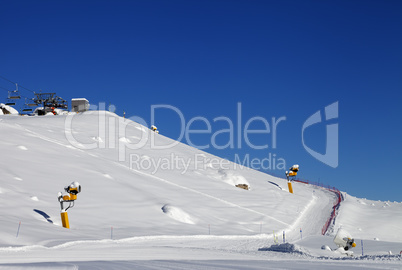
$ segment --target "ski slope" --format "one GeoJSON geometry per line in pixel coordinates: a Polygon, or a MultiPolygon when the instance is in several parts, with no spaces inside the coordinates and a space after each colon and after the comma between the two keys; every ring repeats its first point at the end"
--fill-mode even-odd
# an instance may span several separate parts
{"type": "MultiPolygon", "coordinates": [[[[265,269],[267,261],[273,267],[293,269],[303,266],[331,269],[332,265],[344,264],[344,261],[332,260],[333,254],[322,253],[320,243],[331,241],[331,236],[320,236],[322,228],[331,212],[336,195],[320,188],[299,183],[293,183],[294,195],[288,192],[285,180],[242,167],[175,141],[151,131],[146,127],[108,112],[93,111],[85,113],[55,116],[23,117],[14,115],[0,116],[1,150],[0,170],[2,177],[0,188],[0,266],[16,269],[42,269],[47,266],[56,269],[147,269],[204,269],[212,268],[235,269],[265,269]],[[56,194],[73,181],[78,181],[82,188],[74,207],[69,210],[70,230],[61,227],[60,208],[56,194]],[[285,232],[286,241],[304,247],[302,255],[264,251],[260,249],[274,244],[274,237],[281,241],[285,232]],[[246,190],[235,187],[236,184],[247,184],[251,189],[246,190]],[[330,263],[323,262],[320,256],[327,256],[330,263]]],[[[388,203],[387,207],[376,208],[376,211],[385,211],[383,223],[378,223],[373,216],[353,207],[362,205],[347,197],[334,227],[345,226],[358,238],[370,240],[376,234],[380,241],[394,241],[394,243],[382,242],[382,250],[371,249],[373,256],[384,254],[383,249],[393,248],[395,254],[402,239],[392,237],[390,232],[376,228],[375,224],[398,230],[402,221],[389,216],[402,211],[400,203],[388,203]],[[364,226],[356,223],[369,219],[373,226],[364,226]],[[361,213],[356,218],[353,211],[361,213]]],[[[397,257],[382,259],[391,269],[401,263],[397,257]]],[[[369,259],[364,262],[366,269],[378,265],[369,259]]]]}

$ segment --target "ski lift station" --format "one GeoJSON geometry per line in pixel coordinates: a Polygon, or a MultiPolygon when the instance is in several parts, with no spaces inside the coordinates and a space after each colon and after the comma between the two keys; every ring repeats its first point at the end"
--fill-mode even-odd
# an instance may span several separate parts
{"type": "Polygon", "coordinates": [[[89,109],[89,102],[87,99],[83,98],[73,98],[71,101],[71,111],[74,112],[81,112],[88,111],[89,109]]]}
{"type": "MultiPolygon", "coordinates": [[[[1,103],[0,111],[4,114],[38,115],[43,115],[52,114],[57,115],[64,114],[68,114],[68,108],[69,108],[67,100],[57,96],[55,92],[47,92],[43,93],[42,91],[36,92],[20,85],[0,75],[1,82],[5,81],[7,84],[5,88],[0,83],[0,89],[8,92],[6,102],[1,103]],[[25,96],[21,91],[21,90],[32,93],[34,96],[33,98],[25,96]],[[16,89],[11,90],[7,83],[12,83],[16,89]],[[25,102],[20,101],[25,98],[25,102]],[[15,108],[12,107],[19,107],[15,108]]],[[[89,101],[85,98],[73,98],[71,101],[71,112],[84,112],[89,110],[89,101]]]]}

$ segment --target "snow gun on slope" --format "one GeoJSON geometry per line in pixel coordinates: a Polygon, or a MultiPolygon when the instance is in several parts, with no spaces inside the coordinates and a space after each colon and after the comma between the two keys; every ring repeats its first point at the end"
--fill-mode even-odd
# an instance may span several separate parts
{"type": "Polygon", "coordinates": [[[355,244],[354,240],[350,234],[344,230],[345,229],[340,228],[335,236],[333,242],[340,248],[337,250],[348,255],[352,255],[354,253],[348,250],[352,249],[350,248],[356,247],[356,242],[355,244]]]}
{"type": "Polygon", "coordinates": [[[297,165],[294,165],[289,169],[290,170],[285,172],[288,182],[289,193],[293,193],[293,190],[291,182],[297,175],[297,173],[299,169],[299,165],[295,164],[297,165]]]}
{"type": "Polygon", "coordinates": [[[151,128],[151,130],[158,134],[159,134],[159,132],[156,126],[152,125],[151,128]]]}
{"type": "Polygon", "coordinates": [[[73,207],[74,206],[74,202],[77,198],[77,194],[81,192],[81,185],[77,182],[72,182],[70,185],[65,187],[64,190],[68,193],[63,195],[60,191],[58,194],[58,201],[60,202],[61,210],[61,215],[62,223],[63,227],[68,228],[70,228],[69,223],[67,211],[68,209],[73,207]],[[64,203],[69,203],[68,207],[64,208],[64,203]]]}

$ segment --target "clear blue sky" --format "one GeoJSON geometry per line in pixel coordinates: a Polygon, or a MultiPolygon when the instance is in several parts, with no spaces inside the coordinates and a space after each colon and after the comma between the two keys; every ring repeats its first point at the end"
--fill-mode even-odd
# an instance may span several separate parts
{"type": "MultiPolygon", "coordinates": [[[[272,145],[273,134],[250,134],[250,141],[257,145],[268,144],[268,149],[257,150],[246,146],[242,137],[242,147],[222,150],[211,147],[205,151],[233,160],[236,156],[262,159],[270,154],[285,160],[287,168],[297,162],[301,166],[299,177],[328,184],[355,196],[373,199],[402,201],[402,181],[400,172],[402,139],[402,1],[228,1],[216,0],[212,1],[0,1],[1,60],[0,75],[33,90],[54,91],[63,98],[85,97],[93,104],[104,102],[115,105],[117,115],[141,116],[150,124],[151,105],[168,104],[177,107],[183,114],[187,122],[197,116],[205,117],[212,125],[212,133],[229,127],[224,121],[213,122],[215,117],[226,116],[236,124],[237,106],[241,102],[243,123],[255,116],[259,116],[271,122],[272,118],[287,117],[276,128],[276,149],[272,145]],[[310,116],[334,102],[339,102],[339,118],[329,121],[339,125],[339,166],[333,168],[315,159],[304,149],[301,138],[303,124],[310,116]]],[[[156,111],[155,123],[163,134],[173,139],[179,136],[179,118],[174,112],[165,109],[156,111]]],[[[325,123],[321,122],[305,132],[305,143],[317,152],[325,153],[325,123]]],[[[212,134],[192,134],[190,139],[195,145],[210,144],[212,134]]],[[[216,137],[222,146],[230,138],[227,132],[216,137]]],[[[249,129],[262,129],[262,121],[254,121],[249,129]]],[[[196,120],[192,128],[205,128],[205,123],[196,120]]],[[[0,86],[12,89],[13,85],[1,79],[0,86]]],[[[284,174],[284,170],[272,170],[277,174],[284,174]]],[[[7,91],[0,91],[5,101],[7,91]]]]}

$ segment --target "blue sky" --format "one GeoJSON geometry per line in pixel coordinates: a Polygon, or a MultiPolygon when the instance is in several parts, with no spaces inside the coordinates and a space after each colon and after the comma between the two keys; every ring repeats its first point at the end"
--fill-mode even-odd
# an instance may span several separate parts
{"type": "MultiPolygon", "coordinates": [[[[53,91],[67,100],[77,97],[86,97],[93,105],[102,102],[115,105],[117,115],[140,116],[150,125],[151,105],[164,104],[174,106],[184,115],[186,124],[195,117],[204,117],[211,125],[211,134],[191,134],[190,141],[198,146],[210,143],[213,133],[229,127],[224,121],[214,121],[215,117],[226,116],[236,124],[237,110],[240,102],[242,111],[242,131],[246,121],[257,115],[271,123],[273,118],[287,117],[276,128],[276,148],[272,146],[273,133],[250,134],[249,139],[255,145],[268,145],[268,149],[254,149],[246,145],[244,135],[240,136],[242,147],[219,149],[212,147],[204,150],[213,154],[230,159],[249,157],[261,160],[269,156],[284,159],[287,167],[297,163],[301,166],[299,177],[334,186],[355,196],[373,199],[401,201],[402,180],[398,170],[402,160],[400,153],[402,146],[401,104],[402,98],[402,3],[397,1],[217,1],[0,1],[1,49],[0,75],[34,91],[53,91]],[[339,166],[333,168],[317,160],[307,152],[302,143],[302,125],[310,116],[334,102],[339,102],[339,117],[310,127],[304,134],[306,145],[318,152],[325,153],[326,137],[326,124],[339,124],[339,166]]],[[[173,110],[160,109],[155,111],[155,123],[162,134],[175,139],[180,135],[180,120],[173,110]]],[[[222,146],[229,140],[229,133],[223,133],[215,137],[222,146]]],[[[205,121],[194,121],[190,128],[206,129],[205,121]]],[[[249,129],[264,129],[263,121],[253,121],[249,129]]],[[[13,85],[1,79],[0,87],[12,89],[13,85]]],[[[272,173],[283,175],[284,171],[273,168],[272,173]]],[[[8,92],[1,91],[4,101],[8,92]]],[[[236,143],[239,136],[233,133],[236,143]]]]}

